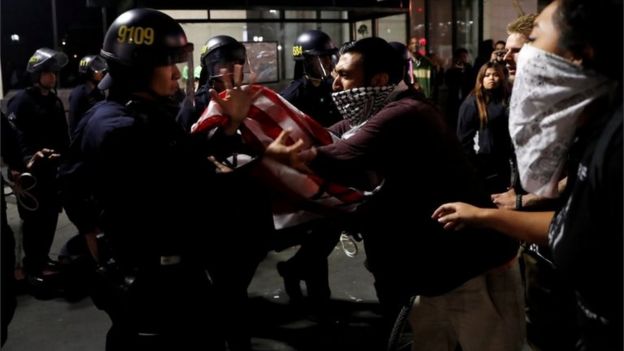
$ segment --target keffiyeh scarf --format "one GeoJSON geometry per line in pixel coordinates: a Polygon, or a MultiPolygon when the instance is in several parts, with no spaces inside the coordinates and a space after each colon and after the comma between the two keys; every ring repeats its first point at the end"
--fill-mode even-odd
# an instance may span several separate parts
{"type": "Polygon", "coordinates": [[[365,121],[379,111],[386,103],[390,95],[396,87],[397,84],[379,87],[363,87],[351,89],[333,93],[332,97],[338,110],[344,119],[348,120],[351,126],[355,126],[360,124],[365,121]]]}

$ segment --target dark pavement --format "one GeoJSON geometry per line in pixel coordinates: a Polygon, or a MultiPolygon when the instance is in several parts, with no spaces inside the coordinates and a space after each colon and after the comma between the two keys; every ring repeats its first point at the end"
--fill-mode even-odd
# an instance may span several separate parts
{"type": "MultiPolygon", "coordinates": [[[[276,269],[277,262],[288,258],[295,252],[296,247],[279,252],[270,252],[259,267],[249,289],[250,299],[250,309],[248,315],[240,318],[247,318],[251,324],[253,348],[259,351],[270,350],[274,351],[363,350],[384,350],[386,341],[379,332],[381,320],[370,274],[363,267],[364,255],[362,243],[358,243],[360,253],[352,258],[347,256],[338,244],[331,255],[329,264],[332,299],[328,313],[320,313],[309,306],[295,306],[290,304],[276,269]]],[[[95,307],[88,296],[70,301],[62,296],[46,300],[38,300],[23,291],[18,297],[18,306],[9,328],[8,341],[2,349],[8,351],[104,350],[105,335],[110,325],[107,315],[95,307]]],[[[50,256],[56,258],[63,244],[76,233],[76,229],[62,213],[57,229],[55,241],[50,256]]],[[[9,196],[9,225],[19,234],[19,221],[13,196],[9,196]]],[[[233,246],[231,254],[236,256],[237,250],[233,246]]]]}

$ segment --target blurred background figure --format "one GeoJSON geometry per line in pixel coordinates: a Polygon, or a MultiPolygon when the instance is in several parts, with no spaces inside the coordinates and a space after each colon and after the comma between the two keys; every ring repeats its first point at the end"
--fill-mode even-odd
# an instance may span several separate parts
{"type": "Polygon", "coordinates": [[[416,37],[412,37],[407,47],[411,56],[411,72],[408,73],[413,77],[410,80],[415,89],[423,93],[426,98],[436,100],[437,98],[437,70],[429,58],[425,56],[426,51],[425,50],[422,42],[416,37]]]}
{"type": "Polygon", "coordinates": [[[479,174],[485,182],[488,194],[506,191],[511,186],[511,164],[513,157],[513,149],[508,129],[508,111],[510,92],[504,71],[504,65],[493,62],[488,62],[481,67],[477,75],[474,89],[461,105],[458,118],[457,135],[465,152],[477,168],[479,174]]]}
{"type": "Polygon", "coordinates": [[[82,58],[80,61],[78,70],[79,74],[79,78],[83,83],[75,87],[72,91],[69,98],[69,113],[68,118],[71,137],[74,133],[76,128],[80,120],[85,113],[98,102],[105,98],[104,92],[98,88],[98,84],[103,78],[107,68],[107,65],[104,59],[96,55],[89,55],[82,58]]]}
{"type": "Polygon", "coordinates": [[[59,157],[67,150],[69,143],[69,133],[63,104],[56,94],[57,74],[69,61],[64,53],[47,48],[40,48],[29,58],[26,71],[30,74],[32,85],[21,91],[8,102],[8,118],[15,129],[20,150],[25,167],[38,154],[41,161],[31,166],[32,184],[29,200],[18,201],[18,208],[22,223],[23,246],[25,255],[22,263],[29,282],[35,293],[45,293],[50,280],[57,275],[56,262],[50,259],[48,255],[53,241],[61,205],[56,178],[59,157]]]}
{"type": "Polygon", "coordinates": [[[492,54],[494,50],[494,43],[492,39],[487,39],[482,41],[479,45],[478,50],[478,54],[474,61],[473,68],[473,75],[476,77],[480,69],[486,62],[490,61],[492,54]]]}
{"type": "Polygon", "coordinates": [[[470,94],[474,86],[475,78],[473,74],[472,67],[469,62],[469,53],[467,49],[463,48],[458,48],[453,53],[453,58],[451,66],[445,73],[445,79],[448,89],[448,93],[446,109],[446,119],[448,127],[452,130],[456,130],[459,108],[464,99],[470,94]]]}

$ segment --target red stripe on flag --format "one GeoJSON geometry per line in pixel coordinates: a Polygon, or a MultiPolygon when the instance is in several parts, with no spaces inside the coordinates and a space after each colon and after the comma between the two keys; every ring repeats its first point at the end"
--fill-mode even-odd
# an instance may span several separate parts
{"type": "MultiPolygon", "coordinates": [[[[303,139],[306,147],[330,144],[332,140],[331,135],[314,120],[300,111],[273,91],[267,88],[253,85],[252,89],[260,89],[261,93],[251,106],[248,115],[241,126],[241,132],[244,142],[261,152],[281,133],[284,128],[288,128],[292,131],[286,144],[292,144],[295,139],[303,139]]],[[[314,174],[304,174],[290,167],[269,159],[264,159],[253,173],[257,176],[262,178],[264,183],[277,191],[301,208],[328,211],[335,211],[352,210],[353,206],[364,199],[363,193],[351,188],[326,181],[314,174]]],[[[221,107],[212,100],[192,130],[195,133],[226,125],[229,118],[222,115],[221,107]]],[[[224,98],[226,93],[222,92],[220,96],[224,98]]]]}

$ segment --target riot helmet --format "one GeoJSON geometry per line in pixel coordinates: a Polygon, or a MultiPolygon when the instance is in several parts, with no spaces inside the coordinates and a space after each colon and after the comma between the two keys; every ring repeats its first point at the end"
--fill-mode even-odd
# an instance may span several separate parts
{"type": "Polygon", "coordinates": [[[296,62],[303,61],[303,74],[309,79],[314,79],[318,80],[330,77],[332,71],[336,63],[338,50],[327,34],[318,30],[309,30],[300,34],[297,38],[293,46],[293,58],[296,62]]]}
{"type": "Polygon", "coordinates": [[[40,48],[30,57],[27,66],[27,71],[30,75],[32,82],[44,89],[54,89],[57,83],[57,78],[56,73],[60,71],[68,62],[68,58],[65,53],[47,48],[40,48]],[[50,72],[55,73],[46,75],[45,79],[41,79],[44,72],[50,72]]]}
{"type": "Polygon", "coordinates": [[[47,48],[41,48],[35,51],[35,52],[30,58],[27,65],[27,72],[34,74],[39,74],[44,71],[53,72],[57,72],[61,70],[68,62],[68,58],[65,53],[47,48]]]}
{"type": "Polygon", "coordinates": [[[98,55],[87,55],[82,58],[79,63],[78,71],[82,79],[86,81],[90,81],[96,84],[100,82],[107,70],[108,66],[103,58],[98,55]]]}
{"type": "Polygon", "coordinates": [[[207,72],[207,77],[209,84],[213,84],[215,79],[221,77],[220,70],[222,68],[226,68],[232,71],[232,67],[227,67],[227,65],[239,64],[244,66],[247,61],[246,49],[244,45],[232,37],[225,35],[219,35],[209,39],[201,50],[201,65],[207,72]]]}
{"type": "Polygon", "coordinates": [[[157,10],[146,8],[137,8],[125,12],[115,19],[106,33],[100,55],[107,61],[109,68],[109,75],[102,81],[107,83],[99,85],[101,89],[105,89],[119,80],[123,82],[119,87],[128,90],[145,89],[149,84],[150,77],[154,68],[180,63],[184,63],[188,66],[193,67],[192,62],[193,44],[188,42],[185,32],[179,24],[171,17],[157,10]]]}
{"type": "Polygon", "coordinates": [[[81,74],[92,74],[98,72],[103,72],[107,70],[107,65],[104,59],[98,55],[87,55],[80,60],[79,65],[78,72],[81,74]]]}
{"type": "Polygon", "coordinates": [[[109,62],[113,62],[131,67],[148,66],[153,67],[169,65],[186,61],[193,51],[193,44],[188,42],[185,32],[179,24],[169,16],[157,10],[145,8],[140,8],[127,11],[119,16],[110,26],[105,36],[101,55],[109,62]]]}

